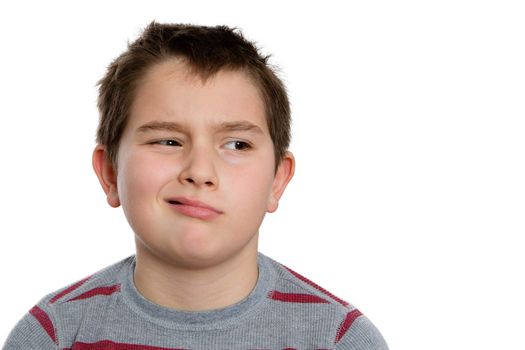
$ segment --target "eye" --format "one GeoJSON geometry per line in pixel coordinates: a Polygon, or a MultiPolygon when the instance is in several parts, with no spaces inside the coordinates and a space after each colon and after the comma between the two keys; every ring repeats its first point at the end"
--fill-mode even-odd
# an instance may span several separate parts
{"type": "Polygon", "coordinates": [[[168,146],[182,146],[181,143],[175,140],[169,139],[165,140],[161,140],[154,142],[154,144],[158,144],[168,146]]]}
{"type": "Polygon", "coordinates": [[[235,150],[243,151],[241,150],[247,150],[251,148],[251,146],[249,143],[242,141],[236,140],[225,143],[225,147],[228,149],[235,150]]]}

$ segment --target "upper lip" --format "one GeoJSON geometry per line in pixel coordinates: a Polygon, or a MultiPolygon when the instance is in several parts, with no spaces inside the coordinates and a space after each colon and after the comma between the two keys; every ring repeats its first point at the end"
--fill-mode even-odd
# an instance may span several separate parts
{"type": "Polygon", "coordinates": [[[167,201],[171,204],[176,204],[178,203],[191,206],[203,208],[211,210],[216,212],[220,214],[223,212],[201,201],[193,199],[191,199],[183,197],[171,197],[173,198],[168,198],[167,201]]]}

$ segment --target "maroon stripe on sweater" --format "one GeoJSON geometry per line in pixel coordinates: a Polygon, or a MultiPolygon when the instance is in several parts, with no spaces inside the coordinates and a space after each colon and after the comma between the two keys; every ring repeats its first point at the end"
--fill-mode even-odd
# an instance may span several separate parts
{"type": "Polygon", "coordinates": [[[120,291],[120,284],[116,284],[116,285],[101,287],[95,288],[88,291],[78,296],[68,300],[68,302],[79,300],[87,299],[97,295],[105,295],[107,296],[120,291]]]}
{"type": "Polygon", "coordinates": [[[315,295],[310,294],[292,293],[285,293],[273,290],[275,291],[269,291],[268,296],[270,299],[284,302],[299,303],[329,303],[328,301],[322,298],[315,295]]]}
{"type": "Polygon", "coordinates": [[[347,314],[345,318],[341,323],[338,329],[336,336],[335,343],[339,342],[341,339],[346,333],[353,323],[358,317],[362,315],[362,314],[358,309],[354,309],[347,314]]]}
{"type": "Polygon", "coordinates": [[[75,290],[81,286],[92,277],[90,276],[88,276],[88,277],[82,280],[81,280],[68,288],[54,296],[51,300],[50,298],[49,304],[53,304],[54,303],[59,299],[70,293],[75,290]]]}
{"type": "Polygon", "coordinates": [[[47,314],[47,313],[37,306],[34,306],[29,312],[33,315],[43,328],[56,345],[57,344],[57,340],[53,323],[47,314]]]}
{"type": "Polygon", "coordinates": [[[328,296],[336,301],[345,307],[349,305],[347,302],[339,298],[323,288],[305,277],[287,267],[283,265],[286,269],[296,277],[318,290],[322,292],[324,294],[328,296]]]}
{"type": "Polygon", "coordinates": [[[93,343],[75,342],[71,348],[65,348],[61,350],[185,350],[178,348],[169,348],[153,346],[137,344],[121,343],[114,342],[109,340],[103,340],[93,343]]]}

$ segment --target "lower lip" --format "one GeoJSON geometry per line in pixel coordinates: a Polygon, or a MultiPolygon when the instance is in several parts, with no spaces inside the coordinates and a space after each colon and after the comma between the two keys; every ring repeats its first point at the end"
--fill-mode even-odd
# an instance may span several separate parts
{"type": "Polygon", "coordinates": [[[214,219],[220,215],[219,213],[213,210],[205,208],[187,205],[181,204],[171,204],[171,207],[180,213],[187,216],[204,220],[210,220],[214,219]]]}

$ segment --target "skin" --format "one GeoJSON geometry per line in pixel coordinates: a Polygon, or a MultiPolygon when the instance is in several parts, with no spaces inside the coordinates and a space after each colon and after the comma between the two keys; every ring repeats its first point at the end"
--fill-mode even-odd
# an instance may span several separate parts
{"type": "Polygon", "coordinates": [[[258,231],[266,212],[274,212],[287,185],[293,176],[295,164],[294,156],[287,151],[275,172],[274,151],[265,116],[264,105],[258,90],[245,73],[238,71],[220,71],[205,82],[190,72],[181,60],[171,59],[153,66],[139,85],[129,118],[120,143],[117,169],[107,160],[105,146],[97,145],[93,153],[93,166],[111,207],[122,206],[127,219],[135,234],[137,264],[134,275],[135,285],[144,297],[159,305],[186,311],[201,311],[226,307],[242,300],[253,290],[257,280],[257,253],[258,231]],[[175,197],[182,197],[203,202],[217,210],[209,217],[195,217],[181,211],[167,201],[175,197]]]}

